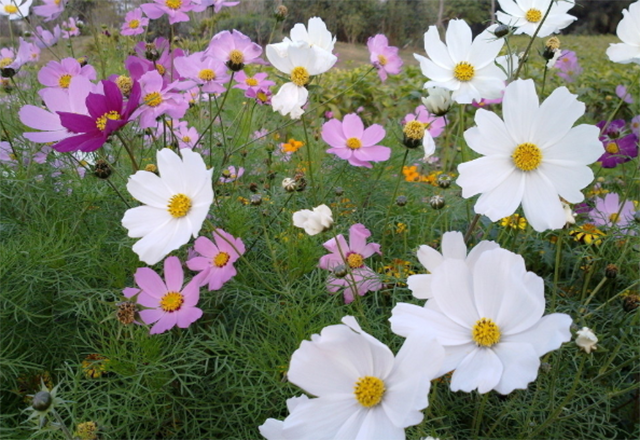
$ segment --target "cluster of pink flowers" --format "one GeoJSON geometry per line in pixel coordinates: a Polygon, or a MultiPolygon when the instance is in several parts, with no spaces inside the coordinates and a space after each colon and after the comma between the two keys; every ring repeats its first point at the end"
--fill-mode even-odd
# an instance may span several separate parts
{"type": "Polygon", "coordinates": [[[556,74],[563,79],[568,82],[573,82],[576,80],[577,76],[581,74],[583,70],[578,61],[576,53],[572,51],[568,50],[564,50],[558,59],[555,63],[553,67],[557,70],[556,74]]]}

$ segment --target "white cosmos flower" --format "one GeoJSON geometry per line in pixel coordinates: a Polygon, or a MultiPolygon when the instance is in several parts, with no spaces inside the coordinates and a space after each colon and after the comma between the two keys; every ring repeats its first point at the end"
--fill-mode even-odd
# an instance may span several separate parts
{"type": "Polygon", "coordinates": [[[469,26],[465,21],[455,19],[450,21],[446,33],[446,45],[441,41],[436,26],[430,26],[424,37],[425,50],[429,59],[414,53],[414,57],[419,61],[423,75],[432,80],[425,83],[425,88],[434,87],[441,87],[453,91],[452,98],[456,103],[471,103],[474,99],[478,102],[482,99],[495,99],[500,97],[505,85],[506,75],[494,62],[504,43],[504,39],[497,39],[489,30],[485,30],[472,41],[472,34],[469,26]]]}
{"type": "MultiPolygon", "coordinates": [[[[268,418],[263,425],[259,426],[259,433],[268,440],[286,440],[283,434],[284,422],[280,420],[268,418]]],[[[308,396],[304,395],[294,397],[287,399],[286,403],[289,413],[292,413],[299,404],[309,400],[308,396]]]]}
{"type": "Polygon", "coordinates": [[[462,233],[455,231],[443,233],[441,246],[442,250],[442,254],[431,247],[426,245],[421,245],[418,250],[417,255],[419,261],[431,274],[418,274],[409,276],[407,280],[407,285],[412,292],[413,296],[419,299],[428,299],[432,297],[431,281],[436,270],[445,260],[453,259],[465,261],[471,270],[482,252],[493,249],[498,248],[498,244],[492,241],[482,241],[475,246],[467,256],[467,247],[464,241],[464,237],[462,233]]]}
{"type": "Polygon", "coordinates": [[[21,19],[29,15],[29,9],[33,1],[34,0],[0,0],[0,16],[8,16],[9,20],[21,19]]]}
{"type": "Polygon", "coordinates": [[[133,245],[133,251],[139,256],[140,260],[150,265],[157,263],[170,252],[187,243],[191,236],[197,237],[214,197],[212,186],[212,168],[208,171],[201,155],[187,148],[180,151],[182,158],[168,148],[157,151],[157,165],[160,176],[148,171],[139,171],[128,179],[127,188],[131,195],[145,205],[126,210],[122,222],[123,226],[128,229],[128,237],[143,237],[133,245]]]}
{"type": "Polygon", "coordinates": [[[282,425],[282,437],[267,437],[294,440],[334,440],[375,439],[395,440],[405,439],[404,428],[420,423],[423,418],[422,410],[427,407],[430,381],[439,369],[444,357],[444,350],[433,337],[421,332],[410,334],[395,358],[388,347],[362,330],[352,315],[342,318],[343,325],[326,326],[319,335],[313,335],[310,341],[303,341],[299,349],[293,353],[287,375],[290,381],[315,397],[306,401],[299,401],[282,425]]]}
{"type": "Polygon", "coordinates": [[[524,33],[530,36],[534,34],[549,7],[550,2],[554,2],[548,15],[544,21],[536,37],[545,37],[553,33],[556,33],[570,25],[577,18],[566,13],[575,5],[575,0],[498,0],[500,5],[504,12],[500,11],[496,11],[496,16],[499,21],[504,24],[515,28],[514,34],[520,34],[524,33]]]}
{"type": "Polygon", "coordinates": [[[294,226],[304,229],[306,233],[313,236],[331,228],[333,224],[333,221],[331,209],[323,204],[310,210],[306,209],[295,212],[292,217],[294,226]]]}
{"type": "Polygon", "coordinates": [[[465,199],[481,193],[474,207],[476,213],[485,215],[493,221],[512,215],[521,203],[527,220],[536,231],[563,228],[566,218],[559,196],[571,203],[579,203],[585,198],[580,191],[593,180],[593,173],[587,165],[596,161],[605,150],[598,138],[599,130],[596,126],[583,124],[572,128],[574,122],[584,114],[585,106],[563,86],[555,90],[543,103],[539,103],[533,80],[516,80],[506,88],[503,100],[503,120],[493,112],[478,108],[475,117],[476,126],[469,129],[463,134],[469,148],[484,156],[458,165],[459,177],[456,182],[462,187],[462,194],[465,199]]]}
{"type": "Polygon", "coordinates": [[[543,278],[526,271],[524,258],[504,249],[498,248],[480,253],[472,269],[461,259],[445,259],[433,275],[432,286],[433,297],[427,301],[425,307],[400,302],[392,311],[391,326],[393,332],[405,337],[416,331],[436,332],[438,341],[445,347],[445,359],[438,375],[455,370],[451,379],[451,390],[470,392],[476,388],[481,394],[493,390],[505,395],[516,389],[523,389],[537,377],[541,356],[571,339],[570,327],[572,320],[568,315],[556,313],[544,316],[545,303],[543,278]]]}
{"type": "Polygon", "coordinates": [[[628,10],[622,10],[623,18],[619,23],[617,27],[616,32],[622,43],[611,44],[606,53],[611,61],[624,64],[632,63],[636,63],[640,64],[640,1],[637,1],[629,6],[628,10]]]}

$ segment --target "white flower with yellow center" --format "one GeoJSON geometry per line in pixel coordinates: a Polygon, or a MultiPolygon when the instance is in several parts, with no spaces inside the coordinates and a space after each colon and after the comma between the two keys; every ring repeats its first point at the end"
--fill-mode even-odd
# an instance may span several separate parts
{"type": "Polygon", "coordinates": [[[469,148],[484,156],[458,165],[459,177],[457,182],[462,188],[462,194],[465,199],[480,194],[474,208],[476,213],[486,215],[494,222],[512,215],[521,203],[526,218],[536,231],[561,228],[565,225],[566,219],[560,196],[570,203],[580,203],[585,197],[580,191],[593,180],[593,173],[588,165],[596,161],[605,152],[598,138],[600,130],[596,126],[583,124],[572,128],[576,120],[584,114],[585,106],[564,87],[558,88],[540,105],[533,80],[516,80],[506,88],[503,100],[503,120],[495,113],[479,108],[474,116],[477,126],[469,129],[463,134],[469,148]]]}
{"type": "Polygon", "coordinates": [[[402,336],[408,336],[417,331],[434,332],[445,350],[445,359],[438,376],[455,369],[451,381],[451,390],[470,392],[476,388],[481,394],[493,390],[505,395],[516,389],[523,389],[537,377],[541,356],[571,339],[570,327],[572,320],[568,315],[557,313],[543,316],[545,307],[544,282],[542,278],[526,270],[524,260],[521,256],[504,249],[498,248],[482,252],[472,268],[462,259],[446,258],[432,276],[432,296],[423,307],[401,302],[392,310],[391,325],[393,332],[402,336]]]}
{"type": "Polygon", "coordinates": [[[532,36],[540,25],[552,1],[553,4],[536,37],[546,37],[552,33],[556,33],[573,23],[577,18],[567,13],[575,4],[575,0],[498,0],[500,5],[504,12],[500,11],[496,11],[496,16],[499,21],[504,24],[515,28],[514,34],[525,34],[532,36]]]}
{"type": "Polygon", "coordinates": [[[8,16],[9,20],[13,20],[25,18],[29,15],[29,9],[33,1],[34,0],[0,0],[0,15],[8,16]]]}
{"type": "Polygon", "coordinates": [[[158,262],[170,252],[187,243],[191,236],[197,237],[214,197],[212,182],[212,169],[208,170],[200,154],[188,149],[181,149],[182,159],[170,149],[166,148],[157,152],[157,166],[160,176],[148,171],[139,171],[128,179],[127,188],[131,195],[145,205],[126,210],[122,222],[123,226],[128,229],[128,235],[135,238],[142,237],[133,245],[133,250],[143,262],[152,265],[158,262]]]}
{"type": "Polygon", "coordinates": [[[610,60],[614,62],[623,64],[634,63],[640,64],[640,1],[637,1],[629,6],[628,10],[622,10],[623,18],[619,23],[617,27],[616,32],[622,43],[611,44],[606,53],[610,60]]]}
{"type": "Polygon", "coordinates": [[[299,349],[293,353],[287,377],[294,384],[316,397],[305,400],[299,400],[281,426],[270,419],[260,430],[265,435],[275,433],[271,428],[268,433],[264,429],[265,425],[279,425],[278,436],[268,435],[266,438],[331,440],[374,439],[396,440],[405,439],[404,428],[420,423],[423,418],[422,410],[427,407],[430,381],[443,362],[444,351],[432,336],[419,332],[409,336],[395,358],[387,346],[363,331],[352,316],[342,318],[343,325],[326,326],[319,335],[313,335],[310,341],[303,341],[299,349]]]}
{"type": "Polygon", "coordinates": [[[500,97],[505,87],[506,74],[496,65],[495,61],[504,43],[504,39],[496,39],[488,29],[472,40],[471,28],[464,20],[450,20],[446,35],[446,44],[441,41],[436,26],[430,26],[424,37],[425,50],[429,59],[417,54],[413,55],[419,62],[423,74],[432,81],[425,82],[425,88],[434,87],[440,87],[453,91],[452,98],[457,103],[470,103],[474,100],[478,102],[482,99],[495,99],[500,97]]]}

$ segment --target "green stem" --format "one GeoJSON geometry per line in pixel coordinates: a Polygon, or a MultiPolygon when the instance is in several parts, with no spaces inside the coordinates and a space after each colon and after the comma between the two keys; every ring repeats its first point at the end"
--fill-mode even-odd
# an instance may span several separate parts
{"type": "Polygon", "coordinates": [[[140,169],[138,164],[135,159],[133,152],[119,131],[114,132],[123,145],[130,158],[134,173],[140,169]]]}
{"type": "Polygon", "coordinates": [[[559,276],[561,265],[561,255],[563,239],[565,231],[566,230],[562,229],[559,234],[557,239],[556,246],[555,265],[554,269],[553,286],[550,308],[552,312],[556,310],[556,303],[558,292],[558,284],[559,276]]]}
{"type": "Polygon", "coordinates": [[[583,305],[583,307],[582,312],[586,311],[586,307],[602,287],[608,279],[605,275],[596,287],[592,292],[583,305]]]}
{"type": "Polygon", "coordinates": [[[534,33],[529,41],[528,45],[519,63],[518,68],[514,76],[514,80],[518,78],[521,70],[525,63],[533,43],[550,12],[555,2],[552,0],[550,0],[549,5],[545,13],[534,33]]]}
{"type": "Polygon", "coordinates": [[[476,412],[473,419],[472,438],[478,438],[479,430],[482,423],[483,414],[485,405],[488,398],[489,394],[487,391],[482,397],[476,409],[476,412]]]}
{"type": "Polygon", "coordinates": [[[305,141],[305,146],[307,155],[308,167],[309,185],[311,190],[311,194],[313,201],[314,206],[318,205],[317,204],[317,195],[316,190],[317,190],[314,179],[313,174],[311,150],[311,146],[309,140],[308,133],[308,129],[304,113],[301,117],[301,119],[303,126],[305,141]]]}
{"type": "Polygon", "coordinates": [[[55,409],[51,409],[51,412],[58,423],[64,435],[67,440],[73,440],[73,437],[71,433],[64,422],[61,417],[55,409]]]}
{"type": "Polygon", "coordinates": [[[467,244],[481,216],[480,214],[475,214],[474,218],[472,220],[466,233],[465,232],[464,241],[467,244]]]}
{"type": "MultiPolygon", "coordinates": [[[[402,170],[403,170],[407,160],[409,152],[409,149],[405,149],[405,151],[399,173],[391,200],[389,202],[383,225],[383,230],[386,230],[389,217],[393,206],[395,202],[400,184],[403,178],[402,170]]],[[[383,239],[383,247],[385,247],[386,234],[383,239]]]]}

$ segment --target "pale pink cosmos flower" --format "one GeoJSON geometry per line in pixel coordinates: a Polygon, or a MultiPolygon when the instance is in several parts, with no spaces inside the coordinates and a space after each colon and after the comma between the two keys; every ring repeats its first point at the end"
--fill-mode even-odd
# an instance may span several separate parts
{"type": "Polygon", "coordinates": [[[75,58],[63,58],[60,62],[53,60],[39,70],[38,75],[38,79],[41,84],[47,87],[52,87],[68,89],[72,78],[79,76],[83,76],[92,81],[96,80],[97,74],[94,67],[89,64],[82,66],[75,58]]]}
{"type": "Polygon", "coordinates": [[[199,138],[199,134],[195,127],[188,127],[188,126],[186,121],[181,121],[178,125],[174,125],[174,134],[178,141],[178,145],[180,149],[187,148],[193,148],[198,140],[199,138]]]}
{"type": "Polygon", "coordinates": [[[640,137],[640,115],[637,115],[631,119],[630,125],[632,133],[636,134],[636,136],[640,137]]]}
{"type": "Polygon", "coordinates": [[[125,20],[121,28],[121,34],[123,35],[130,36],[142,34],[149,23],[149,19],[143,16],[142,10],[141,8],[137,8],[128,12],[125,16],[125,20]]]}
{"type": "Polygon", "coordinates": [[[42,28],[41,26],[36,26],[36,33],[32,36],[32,41],[38,48],[42,49],[53,46],[57,43],[61,36],[61,29],[59,25],[56,25],[53,30],[53,32],[42,28]]]}
{"type": "Polygon", "coordinates": [[[235,72],[242,70],[246,64],[256,63],[261,64],[265,63],[260,57],[262,50],[261,46],[251,41],[251,39],[242,33],[234,29],[230,32],[226,30],[218,33],[211,40],[205,54],[221,61],[231,70],[235,72]]]}
{"type": "Polygon", "coordinates": [[[327,280],[328,292],[335,293],[344,287],[344,295],[345,303],[349,304],[353,301],[356,294],[362,296],[367,292],[379,290],[382,286],[378,276],[372,269],[365,265],[364,260],[376,253],[381,255],[379,243],[365,243],[371,235],[370,231],[363,225],[358,223],[351,226],[349,230],[349,245],[342,234],[325,242],[323,246],[331,253],[322,257],[319,262],[320,269],[332,271],[327,280]],[[340,278],[336,276],[336,272],[344,276],[340,278]]]}
{"type": "Polygon", "coordinates": [[[322,131],[322,139],[332,147],[326,152],[335,154],[342,159],[348,160],[351,165],[372,168],[371,162],[377,162],[389,160],[391,149],[377,144],[385,137],[386,133],[383,127],[376,123],[365,129],[362,120],[358,115],[352,113],[344,116],[343,123],[337,119],[330,120],[323,124],[322,131]]]}
{"type": "Polygon", "coordinates": [[[619,98],[623,99],[623,101],[629,104],[633,104],[635,102],[634,101],[630,93],[628,93],[627,88],[623,85],[618,85],[615,90],[616,94],[619,98]]]}
{"type": "Polygon", "coordinates": [[[201,272],[193,279],[201,286],[208,285],[209,290],[219,290],[228,281],[235,276],[237,272],[233,264],[245,251],[245,247],[243,241],[239,238],[235,238],[230,234],[221,229],[216,229],[213,234],[214,242],[205,237],[199,237],[195,242],[194,248],[199,256],[194,257],[187,261],[187,265],[190,270],[201,272]]]}
{"type": "Polygon", "coordinates": [[[265,79],[268,77],[268,73],[260,72],[255,74],[249,77],[244,71],[240,71],[234,75],[234,79],[238,83],[232,87],[247,91],[247,90],[251,88],[258,89],[263,88],[267,88],[275,85],[275,82],[265,79]]]}
{"type": "Polygon", "coordinates": [[[243,167],[239,167],[236,171],[236,166],[228,166],[227,169],[223,170],[221,176],[219,180],[222,183],[229,183],[233,182],[238,179],[244,174],[245,170],[243,167]]]}
{"type": "Polygon", "coordinates": [[[147,309],[139,311],[139,315],[145,324],[154,324],[149,334],[157,334],[162,333],[174,327],[187,328],[202,316],[203,312],[196,306],[199,299],[199,287],[195,277],[183,287],[184,275],[180,261],[175,255],[164,259],[164,281],[156,272],[149,268],[139,268],[134,275],[135,281],[139,288],[127,288],[122,291],[126,298],[130,298],[136,295],[136,302],[147,309]]]}
{"type": "Polygon", "coordinates": [[[202,12],[212,5],[214,8],[214,12],[217,13],[224,7],[230,7],[238,5],[241,2],[237,1],[213,0],[192,0],[193,5],[193,12],[202,12]]]}
{"type": "Polygon", "coordinates": [[[62,39],[69,39],[72,37],[80,35],[80,29],[78,28],[76,18],[70,17],[67,21],[63,21],[62,26],[62,39]]]}
{"type": "Polygon", "coordinates": [[[141,88],[141,100],[140,107],[133,113],[132,118],[140,117],[139,125],[141,129],[154,127],[156,123],[156,118],[164,114],[166,114],[174,119],[178,119],[182,118],[188,109],[188,103],[184,100],[180,94],[170,92],[172,85],[165,87],[162,76],[156,70],[148,72],[141,76],[139,81],[141,88]]]}
{"type": "Polygon", "coordinates": [[[191,0],[153,0],[155,3],[146,3],[141,5],[140,7],[147,16],[152,19],[157,19],[166,14],[168,17],[170,24],[189,21],[190,19],[187,13],[193,9],[193,5],[191,0]]]}
{"type": "Polygon", "coordinates": [[[68,0],[42,0],[43,5],[35,6],[33,9],[34,14],[44,17],[43,21],[47,22],[55,19],[59,17],[64,10],[68,0]]]}
{"type": "Polygon", "coordinates": [[[403,125],[410,121],[416,120],[426,125],[425,129],[430,133],[433,138],[438,137],[443,131],[447,123],[444,117],[431,114],[423,104],[415,108],[414,113],[408,113],[402,121],[403,125]]]}
{"type": "Polygon", "coordinates": [[[176,70],[186,81],[179,87],[182,89],[187,89],[197,85],[201,86],[203,92],[212,93],[222,93],[227,89],[222,85],[230,80],[224,63],[219,60],[210,57],[204,56],[202,52],[197,52],[191,55],[180,57],[174,59],[174,66],[176,70]]]}
{"type": "Polygon", "coordinates": [[[1,49],[0,47],[0,68],[3,68],[7,66],[12,63],[15,58],[16,54],[13,48],[6,47],[2,47],[1,49]]]}
{"type": "Polygon", "coordinates": [[[252,87],[245,91],[245,97],[255,99],[256,103],[263,105],[270,105],[271,103],[272,91],[267,87],[255,88],[252,87]]]}
{"type": "Polygon", "coordinates": [[[595,208],[589,214],[593,224],[597,226],[605,226],[623,229],[628,228],[633,221],[635,212],[634,202],[627,200],[621,203],[619,195],[615,193],[609,193],[603,198],[595,198],[595,208]]]}
{"type": "Polygon", "coordinates": [[[400,74],[403,63],[402,59],[398,56],[398,47],[393,47],[388,45],[388,41],[386,36],[381,34],[368,38],[367,45],[370,55],[370,62],[376,67],[379,76],[382,81],[386,81],[388,74],[400,74]]]}
{"type": "Polygon", "coordinates": [[[38,60],[40,51],[32,44],[20,37],[18,51],[14,55],[13,51],[5,50],[6,58],[4,55],[0,60],[0,68],[12,69],[17,72],[23,65],[30,62],[34,62],[38,60]]]}

